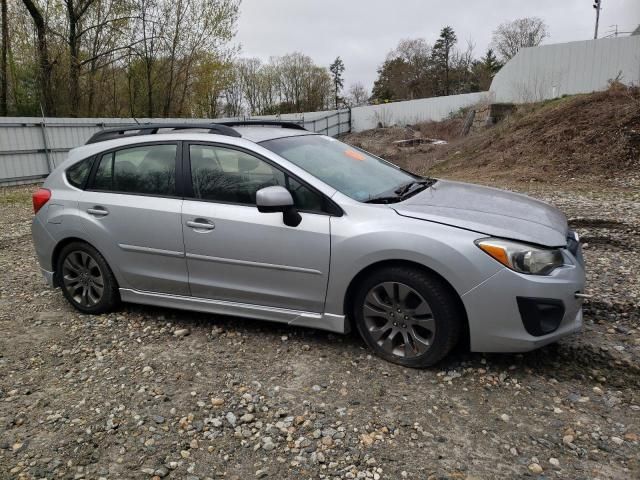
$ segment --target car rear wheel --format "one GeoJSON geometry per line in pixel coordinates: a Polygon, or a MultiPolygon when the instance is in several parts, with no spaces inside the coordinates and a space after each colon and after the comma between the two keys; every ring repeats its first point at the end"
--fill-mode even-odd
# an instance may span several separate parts
{"type": "Polygon", "coordinates": [[[119,302],[117,283],[108,265],[100,253],[90,245],[82,242],[74,242],[65,246],[59,254],[56,271],[57,283],[62,289],[64,295],[71,305],[83,313],[96,314],[102,313],[112,310],[119,302]]]}
{"type": "Polygon", "coordinates": [[[366,278],[358,288],[355,298],[353,312],[358,330],[365,341],[379,356],[391,362],[410,367],[425,367],[433,365],[443,359],[456,344],[460,333],[461,317],[460,309],[454,295],[440,279],[435,276],[417,269],[399,266],[379,270],[366,278]]]}

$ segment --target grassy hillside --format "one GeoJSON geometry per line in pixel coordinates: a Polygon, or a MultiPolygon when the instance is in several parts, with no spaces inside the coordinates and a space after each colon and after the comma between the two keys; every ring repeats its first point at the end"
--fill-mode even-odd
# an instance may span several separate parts
{"type": "Polygon", "coordinates": [[[463,138],[459,136],[463,119],[455,118],[444,122],[415,125],[412,129],[396,128],[373,130],[347,136],[346,141],[360,146],[421,174],[467,178],[479,177],[521,181],[553,182],[580,179],[612,180],[635,183],[640,181],[640,89],[614,86],[607,91],[564,98],[532,105],[520,106],[516,112],[496,126],[479,130],[463,138]],[[421,145],[409,148],[398,147],[393,141],[416,136],[439,138],[450,141],[448,145],[421,145]]]}

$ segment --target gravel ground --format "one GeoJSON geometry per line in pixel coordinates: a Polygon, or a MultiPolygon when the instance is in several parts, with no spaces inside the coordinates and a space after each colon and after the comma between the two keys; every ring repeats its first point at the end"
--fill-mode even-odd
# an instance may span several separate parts
{"type": "Polygon", "coordinates": [[[246,320],[127,305],[114,314],[91,317],[76,313],[63,299],[62,294],[43,285],[30,240],[30,189],[12,188],[0,192],[0,478],[7,478],[230,478],[389,478],[478,479],[533,478],[619,479],[640,478],[640,277],[640,196],[629,189],[601,187],[599,191],[527,185],[515,187],[561,206],[585,240],[589,280],[588,291],[595,296],[585,307],[585,332],[525,356],[455,353],[435,369],[409,370],[372,357],[357,336],[342,337],[317,331],[246,320]]]}

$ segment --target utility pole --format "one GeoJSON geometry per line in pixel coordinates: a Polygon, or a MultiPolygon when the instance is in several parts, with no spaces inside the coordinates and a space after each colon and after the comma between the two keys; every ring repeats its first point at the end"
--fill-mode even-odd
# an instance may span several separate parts
{"type": "Polygon", "coordinates": [[[594,39],[597,39],[598,37],[599,20],[600,16],[601,6],[602,0],[594,0],[594,3],[593,8],[596,9],[596,19],[595,28],[594,39]]]}

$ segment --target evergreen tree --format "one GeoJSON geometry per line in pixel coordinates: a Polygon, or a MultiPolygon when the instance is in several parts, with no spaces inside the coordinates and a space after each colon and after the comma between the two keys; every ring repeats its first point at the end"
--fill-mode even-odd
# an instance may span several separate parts
{"type": "Polygon", "coordinates": [[[407,79],[410,74],[410,68],[407,62],[400,58],[386,60],[378,70],[378,78],[374,83],[372,93],[372,97],[382,103],[394,100],[405,100],[408,98],[407,93],[407,79]]]}
{"type": "Polygon", "coordinates": [[[489,90],[493,79],[497,72],[502,68],[503,64],[499,61],[494,53],[493,49],[489,48],[483,57],[475,62],[473,68],[473,75],[477,83],[479,90],[484,91],[489,90]]]}
{"type": "Polygon", "coordinates": [[[345,69],[344,64],[339,55],[329,67],[330,72],[333,78],[333,82],[335,98],[335,108],[338,109],[340,100],[340,92],[344,85],[342,75],[345,69]]]}
{"type": "Polygon", "coordinates": [[[486,70],[492,77],[502,68],[503,64],[499,61],[494,53],[493,49],[489,48],[486,53],[485,56],[481,58],[481,62],[486,70]]]}
{"type": "Polygon", "coordinates": [[[440,36],[434,45],[432,52],[434,59],[434,61],[444,75],[444,83],[442,91],[443,91],[444,95],[449,95],[450,90],[449,79],[451,54],[454,47],[457,42],[457,37],[454,31],[450,26],[446,26],[441,31],[440,36]]]}

